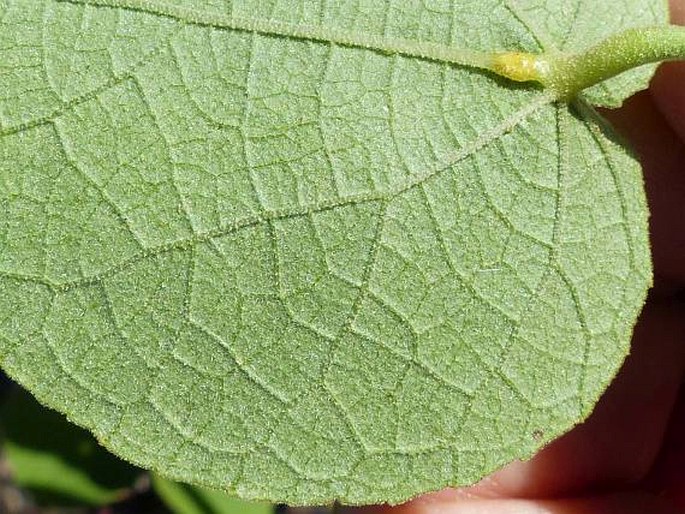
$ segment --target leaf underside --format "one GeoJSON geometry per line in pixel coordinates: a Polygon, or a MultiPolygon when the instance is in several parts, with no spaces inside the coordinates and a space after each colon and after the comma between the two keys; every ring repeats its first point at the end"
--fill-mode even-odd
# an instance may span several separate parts
{"type": "Polygon", "coordinates": [[[426,491],[473,482],[509,461],[526,457],[585,417],[623,360],[651,278],[645,202],[639,166],[592,111],[590,104],[615,105],[646,84],[654,67],[638,69],[587,92],[573,107],[554,103],[545,91],[513,85],[468,67],[384,51],[383,41],[398,40],[482,51],[578,50],[618,29],[666,22],[665,2],[489,0],[442,1],[186,0],[0,0],[0,364],[42,402],[89,429],[119,456],[174,478],[223,489],[243,497],[300,504],[399,502],[426,491]],[[346,42],[355,33],[377,47],[346,42]]]}

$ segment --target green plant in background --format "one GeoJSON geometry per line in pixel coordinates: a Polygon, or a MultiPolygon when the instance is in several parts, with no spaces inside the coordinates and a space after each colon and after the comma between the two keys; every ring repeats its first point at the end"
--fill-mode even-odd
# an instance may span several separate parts
{"type": "MultiPolygon", "coordinates": [[[[7,464],[15,483],[29,491],[34,500],[40,505],[53,507],[79,505],[102,506],[134,497],[137,493],[136,483],[144,477],[144,471],[120,460],[98,445],[90,433],[68,422],[62,415],[41,406],[24,391],[14,390],[0,405],[0,454],[7,464]]],[[[250,503],[238,500],[224,493],[172,482],[155,475],[152,479],[152,488],[171,512],[182,514],[273,514],[274,506],[262,503],[250,503]]]]}
{"type": "Polygon", "coordinates": [[[249,503],[231,497],[224,493],[219,491],[172,482],[159,476],[153,476],[153,482],[154,488],[167,505],[176,513],[183,514],[273,514],[274,507],[265,503],[249,503]]]}
{"type": "MultiPolygon", "coordinates": [[[[0,2],[0,198],[0,364],[43,403],[65,413],[123,458],[177,480],[218,488],[240,497],[301,504],[397,502],[443,486],[469,484],[514,459],[527,457],[586,417],[622,362],[651,278],[645,202],[639,165],[593,107],[614,106],[647,85],[655,65],[634,66],[683,55],[683,31],[668,27],[665,1],[624,0],[621,5],[591,0],[416,2],[220,1],[198,0],[4,0],[0,2]]],[[[171,484],[162,488],[179,502],[187,501],[171,484]]]]}
{"type": "Polygon", "coordinates": [[[1,451],[17,484],[30,490],[39,503],[63,505],[104,505],[122,499],[143,471],[121,461],[100,447],[89,433],[69,423],[62,415],[41,406],[25,392],[16,391],[0,404],[0,423],[1,451]]]}

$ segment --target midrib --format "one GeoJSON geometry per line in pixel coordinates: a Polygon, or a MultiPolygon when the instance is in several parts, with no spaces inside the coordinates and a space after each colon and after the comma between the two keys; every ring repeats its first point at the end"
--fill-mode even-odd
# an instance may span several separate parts
{"type": "Polygon", "coordinates": [[[95,7],[128,10],[172,19],[186,24],[247,32],[307,41],[311,41],[349,47],[364,49],[391,55],[401,55],[457,65],[487,69],[491,61],[491,53],[455,48],[444,44],[387,37],[380,35],[349,31],[334,27],[297,24],[261,18],[238,17],[216,12],[207,12],[197,9],[181,6],[158,0],[54,0],[58,2],[95,7]]]}

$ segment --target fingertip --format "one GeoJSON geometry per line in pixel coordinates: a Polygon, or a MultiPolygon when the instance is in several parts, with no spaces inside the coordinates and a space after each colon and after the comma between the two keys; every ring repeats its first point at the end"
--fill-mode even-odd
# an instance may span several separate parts
{"type": "Polygon", "coordinates": [[[574,499],[542,500],[498,499],[494,500],[470,499],[437,500],[431,501],[424,499],[416,500],[392,509],[388,508],[344,509],[345,514],[519,514],[666,514],[679,514],[678,510],[668,501],[648,493],[623,493],[574,499]]]}
{"type": "Polygon", "coordinates": [[[670,4],[671,22],[677,24],[685,24],[685,0],[670,0],[670,4]]]}
{"type": "Polygon", "coordinates": [[[682,387],[679,401],[671,417],[669,431],[658,459],[649,477],[645,482],[645,486],[654,493],[668,498],[677,505],[685,512],[685,471],[684,467],[685,461],[685,381],[682,387]]]}
{"type": "MultiPolygon", "coordinates": [[[[652,82],[650,90],[657,106],[663,115],[682,140],[685,140],[685,86],[685,62],[669,62],[661,65],[652,82]]],[[[685,25],[685,0],[670,0],[671,22],[680,25],[685,25]]]]}

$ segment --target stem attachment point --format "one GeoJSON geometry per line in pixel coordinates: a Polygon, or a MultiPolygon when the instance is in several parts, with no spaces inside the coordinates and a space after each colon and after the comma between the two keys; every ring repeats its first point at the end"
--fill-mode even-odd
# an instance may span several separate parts
{"type": "Polygon", "coordinates": [[[663,26],[630,29],[611,36],[585,51],[576,54],[556,53],[536,54],[512,52],[499,53],[492,56],[488,69],[497,74],[514,81],[522,82],[533,81],[554,92],[557,100],[570,101],[583,90],[629,70],[646,64],[670,60],[685,60],[685,27],[667,25],[663,26]]]}

